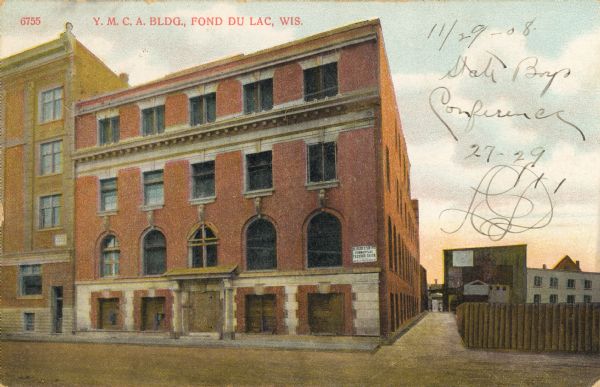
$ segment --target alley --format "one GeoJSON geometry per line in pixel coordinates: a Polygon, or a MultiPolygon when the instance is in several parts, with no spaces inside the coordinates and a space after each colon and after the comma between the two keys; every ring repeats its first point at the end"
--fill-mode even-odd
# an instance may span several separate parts
{"type": "Polygon", "coordinates": [[[2,380],[5,385],[154,385],[261,385],[267,384],[301,385],[488,386],[504,385],[567,386],[589,386],[600,377],[600,360],[596,357],[582,355],[471,351],[462,347],[452,315],[443,313],[430,313],[391,346],[384,346],[375,353],[338,352],[236,348],[202,348],[97,344],[2,342],[2,380]]]}

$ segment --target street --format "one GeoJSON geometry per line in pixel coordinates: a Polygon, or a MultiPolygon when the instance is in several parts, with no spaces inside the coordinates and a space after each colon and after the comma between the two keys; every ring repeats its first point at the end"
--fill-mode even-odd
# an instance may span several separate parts
{"type": "Polygon", "coordinates": [[[552,386],[590,386],[600,378],[600,361],[597,356],[562,354],[546,354],[475,351],[464,349],[457,333],[453,315],[445,313],[430,313],[391,346],[384,346],[375,353],[337,352],[294,350],[168,347],[100,344],[2,342],[2,380],[4,385],[112,385],[142,386],[147,385],[322,385],[475,386],[519,385],[552,386]]]}

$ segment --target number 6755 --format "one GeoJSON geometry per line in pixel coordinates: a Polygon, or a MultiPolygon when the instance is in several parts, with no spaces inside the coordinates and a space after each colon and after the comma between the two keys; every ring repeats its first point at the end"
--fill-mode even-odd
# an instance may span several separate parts
{"type": "Polygon", "coordinates": [[[27,17],[22,17],[20,20],[20,24],[23,25],[40,25],[41,23],[41,17],[37,16],[39,17],[25,16],[27,17]]]}

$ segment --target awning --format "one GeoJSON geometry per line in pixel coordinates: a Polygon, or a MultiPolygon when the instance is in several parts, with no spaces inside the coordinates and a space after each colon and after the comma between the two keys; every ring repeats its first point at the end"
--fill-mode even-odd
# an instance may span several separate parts
{"type": "Polygon", "coordinates": [[[198,268],[177,268],[168,271],[163,275],[172,279],[210,279],[231,278],[237,273],[237,265],[226,265],[224,266],[218,266],[198,268]]]}

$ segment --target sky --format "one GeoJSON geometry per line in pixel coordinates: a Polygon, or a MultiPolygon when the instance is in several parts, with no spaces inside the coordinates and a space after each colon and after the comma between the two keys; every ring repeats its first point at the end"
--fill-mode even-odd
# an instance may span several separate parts
{"type": "Polygon", "coordinates": [[[581,262],[583,271],[600,271],[600,127],[600,3],[592,1],[562,2],[527,1],[511,2],[321,2],[129,2],[125,1],[73,2],[60,1],[36,2],[6,0],[0,8],[0,57],[5,57],[58,37],[66,21],[72,22],[74,36],[117,73],[128,72],[131,85],[144,83],[173,72],[235,54],[252,52],[365,19],[380,18],[411,166],[412,197],[420,200],[420,229],[421,263],[428,271],[428,282],[443,281],[442,249],[517,244],[528,244],[528,267],[552,266],[566,254],[581,262]],[[198,25],[210,17],[224,19],[221,25],[198,25]],[[280,17],[299,17],[297,25],[282,25],[280,17]],[[229,18],[244,18],[244,26],[228,25],[229,18]],[[125,17],[134,24],[139,16],[146,25],[122,25],[125,17]],[[160,18],[163,24],[173,21],[171,25],[151,25],[151,17],[160,18]],[[120,25],[106,25],[113,15],[120,25]],[[274,22],[265,26],[266,16],[274,22]],[[26,17],[39,17],[39,22],[26,17]]]}

